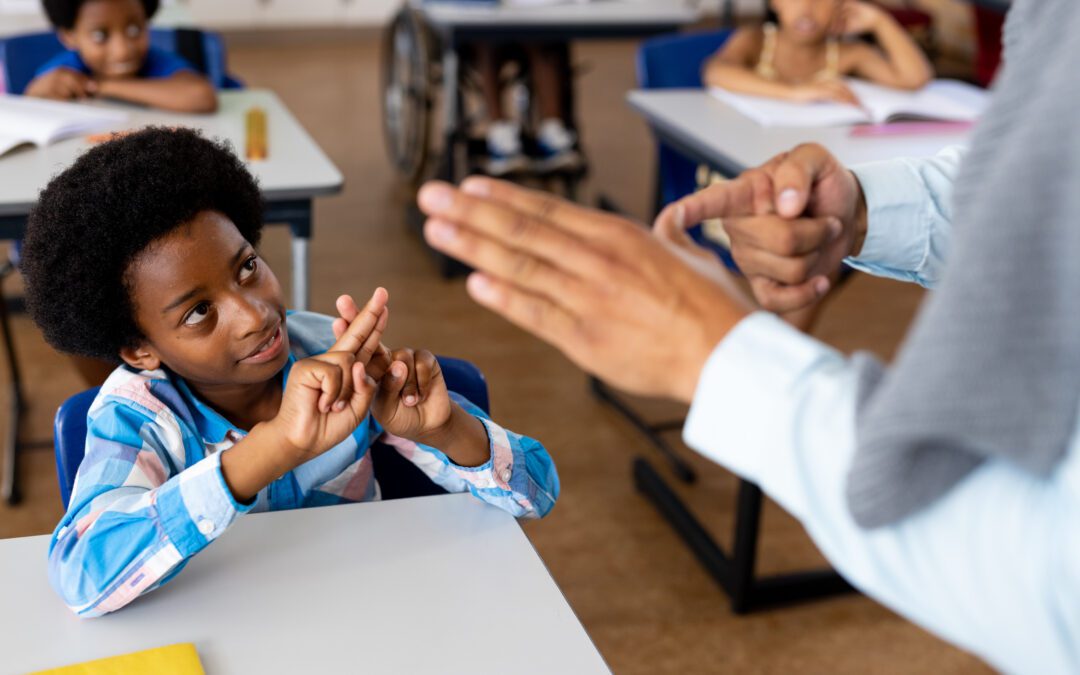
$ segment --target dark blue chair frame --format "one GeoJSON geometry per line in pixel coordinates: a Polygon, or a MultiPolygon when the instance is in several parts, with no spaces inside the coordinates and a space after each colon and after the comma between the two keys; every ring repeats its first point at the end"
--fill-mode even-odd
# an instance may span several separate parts
{"type": "MultiPolygon", "coordinates": [[[[651,501],[688,546],[706,570],[728,594],[733,613],[740,614],[769,607],[816,599],[855,590],[832,569],[758,578],[754,572],[763,496],[759,486],[740,479],[737,501],[734,542],[729,556],[647,459],[637,456],[632,467],[636,488],[651,501]]],[[[709,56],[722,46],[731,31],[669,35],[646,41],[639,50],[637,62],[639,83],[642,88],[699,88],[703,85],[700,75],[702,65],[709,56]]],[[[594,393],[636,427],[666,458],[677,477],[685,483],[694,483],[696,474],[668,443],[662,433],[681,430],[684,420],[650,423],[599,379],[591,378],[594,393]]],[[[666,145],[659,143],[656,182],[656,211],[697,189],[697,164],[666,145]]],[[[729,266],[734,264],[726,252],[716,251],[729,266]]]]}
{"type": "MultiPolygon", "coordinates": [[[[71,396],[58,408],[54,422],[54,449],[60,493],[63,504],[67,509],[76,474],[84,456],[88,411],[100,388],[96,387],[71,396]]],[[[442,494],[446,491],[434,483],[414,465],[392,448],[377,443],[371,450],[375,476],[379,483],[383,499],[389,499],[442,494]]],[[[477,366],[466,360],[441,355],[438,359],[449,389],[463,396],[485,412],[490,412],[489,394],[486,379],[477,366]]]]}

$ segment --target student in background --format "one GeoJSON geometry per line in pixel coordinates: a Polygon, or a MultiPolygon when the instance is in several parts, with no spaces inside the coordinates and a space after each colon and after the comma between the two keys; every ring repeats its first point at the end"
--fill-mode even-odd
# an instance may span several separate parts
{"type": "Polygon", "coordinates": [[[920,49],[888,12],[876,5],[855,0],[769,0],[778,20],[756,28],[739,29],[705,65],[703,76],[705,84],[737,92],[801,102],[831,101],[858,104],[857,98],[840,78],[857,77],[881,85],[904,89],[917,89],[927,84],[933,75],[932,67],[920,49]],[[873,36],[876,46],[857,40],[842,39],[864,35],[873,36]]]}
{"type": "Polygon", "coordinates": [[[490,175],[501,176],[529,169],[544,171],[573,168],[581,164],[581,156],[576,150],[576,135],[566,127],[564,119],[563,75],[557,45],[525,44],[526,67],[530,68],[533,84],[531,95],[535,98],[540,118],[536,139],[539,156],[532,161],[524,154],[521,123],[513,120],[505,109],[499,74],[503,63],[498,47],[486,44],[476,46],[476,64],[479,71],[489,122],[486,138],[488,157],[484,170],[490,175]]]}
{"type": "Polygon", "coordinates": [[[262,227],[263,204],[254,178],[230,151],[188,129],[148,128],[92,148],[46,187],[29,220],[22,261],[29,312],[53,347],[119,363],[89,409],[86,448],[67,511],[54,533],[49,556],[50,581],[72,610],[85,618],[107,613],[164,584],[244,513],[377,500],[381,497],[369,449],[377,440],[392,446],[434,482],[450,492],[467,492],[518,517],[540,518],[553,507],[560,488],[553,461],[540,443],[502,428],[465,398],[448,391],[436,358],[428,351],[388,350],[380,341],[389,317],[388,294],[380,288],[362,310],[346,295],[338,299],[339,318],[298,311],[287,316],[279,283],[255,250],[262,227]]]}
{"type": "Polygon", "coordinates": [[[27,96],[65,100],[80,100],[94,97],[111,98],[173,111],[200,113],[213,112],[218,105],[213,85],[181,57],[149,45],[149,21],[158,8],[158,0],[43,0],[44,9],[60,40],[68,50],[43,65],[25,90],[27,96]]]}

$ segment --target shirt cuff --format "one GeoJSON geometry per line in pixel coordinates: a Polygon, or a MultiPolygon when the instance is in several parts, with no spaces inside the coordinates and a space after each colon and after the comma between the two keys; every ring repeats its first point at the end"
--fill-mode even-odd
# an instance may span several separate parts
{"type": "Polygon", "coordinates": [[[868,231],[859,255],[845,260],[853,266],[876,275],[883,269],[901,272],[915,272],[923,268],[927,256],[928,228],[926,209],[926,189],[907,160],[892,160],[865,164],[851,169],[860,184],[867,206],[868,231]]]}
{"type": "Polygon", "coordinates": [[[486,463],[473,467],[466,467],[458,465],[448,458],[451,467],[462,477],[475,487],[482,489],[491,489],[512,490],[511,483],[514,476],[514,458],[512,446],[506,430],[489,419],[479,416],[474,416],[484,424],[489,441],[490,457],[486,463]]]}
{"type": "Polygon", "coordinates": [[[792,446],[791,421],[797,413],[795,391],[801,379],[823,358],[836,358],[837,352],[800,332],[770,313],[755,312],[738,323],[712,352],[700,376],[683,432],[684,441],[698,452],[752,482],[762,483],[767,474],[771,482],[788,483],[796,479],[797,465],[781,455],[792,446]]]}
{"type": "Polygon", "coordinates": [[[250,511],[254,504],[244,505],[237,502],[227,485],[221,470],[221,451],[211,455],[189,467],[158,489],[155,500],[155,505],[161,525],[167,537],[185,558],[194,555],[222,534],[232,523],[238,514],[250,511]]]}

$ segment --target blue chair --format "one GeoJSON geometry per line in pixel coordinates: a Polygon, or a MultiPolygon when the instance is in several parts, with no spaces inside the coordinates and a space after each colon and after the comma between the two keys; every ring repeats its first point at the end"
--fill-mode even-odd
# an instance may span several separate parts
{"type": "MultiPolygon", "coordinates": [[[[688,88],[702,89],[701,69],[706,60],[726,42],[732,31],[721,31],[663,36],[646,41],[640,47],[637,54],[637,74],[639,86],[644,89],[688,88]]],[[[659,146],[657,168],[656,213],[668,204],[693,192],[696,188],[697,163],[691,161],[662,142],[659,146]]]]}
{"type": "MultiPolygon", "coordinates": [[[[225,48],[221,36],[213,32],[182,28],[176,29],[151,29],[150,42],[155,47],[178,54],[204,75],[219,89],[233,89],[242,88],[242,83],[227,72],[225,48]]],[[[0,65],[3,69],[3,77],[8,93],[21,94],[32,80],[38,68],[65,49],[53,31],[15,36],[0,41],[0,65]]]]}
{"type": "MultiPolygon", "coordinates": [[[[54,422],[54,447],[60,493],[64,508],[68,505],[76,474],[84,456],[88,410],[100,389],[96,387],[71,396],[58,408],[54,422]]],[[[375,473],[384,499],[390,499],[444,493],[443,489],[432,482],[417,468],[393,449],[377,443],[371,450],[375,473]]],[[[476,365],[463,359],[439,356],[438,360],[449,389],[465,397],[485,412],[491,412],[486,378],[476,365]]]]}

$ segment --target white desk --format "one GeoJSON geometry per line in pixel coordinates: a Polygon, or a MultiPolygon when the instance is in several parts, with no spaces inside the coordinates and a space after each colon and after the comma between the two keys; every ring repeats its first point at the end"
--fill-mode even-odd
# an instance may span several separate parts
{"type": "Polygon", "coordinates": [[[451,27],[458,31],[473,28],[486,28],[521,29],[556,26],[572,31],[605,27],[612,31],[624,28],[656,26],[676,27],[694,22],[701,17],[700,8],[676,0],[595,0],[587,3],[528,6],[465,4],[450,2],[425,2],[418,5],[431,25],[440,30],[451,27]]]}
{"type": "Polygon", "coordinates": [[[669,89],[665,90],[635,90],[628,95],[629,104],[646,119],[660,140],[692,159],[709,165],[725,175],[734,176],[749,168],[757,166],[801,143],[814,142],[822,144],[845,165],[902,157],[930,157],[947,146],[966,143],[971,132],[955,130],[916,135],[852,137],[850,127],[816,128],[773,128],[761,126],[700,89],[669,89]]]}
{"type": "MultiPolygon", "coordinates": [[[[263,90],[219,91],[219,111],[211,115],[178,114],[126,105],[103,103],[98,105],[121,108],[128,112],[128,120],[117,128],[139,128],[149,125],[183,126],[201,129],[207,136],[229,140],[238,153],[244,153],[244,115],[249,108],[257,105],[267,111],[269,158],[265,161],[248,164],[249,168],[258,180],[267,204],[267,222],[290,224],[293,236],[293,309],[305,309],[308,301],[308,272],[307,249],[311,226],[311,198],[341,191],[343,176],[273,92],[263,90]]],[[[0,239],[21,237],[27,215],[39,192],[51,177],[73,163],[78,156],[90,146],[84,137],[76,137],[42,148],[24,147],[0,158],[0,239]]]]}
{"type": "Polygon", "coordinates": [[[212,675],[294,673],[608,673],[607,667],[513,517],[463,494],[242,516],[229,532],[199,555],[171,583],[111,615],[82,621],[67,610],[48,585],[46,573],[47,536],[0,540],[0,675],[14,674],[179,642],[194,642],[206,672],[212,675]]]}

